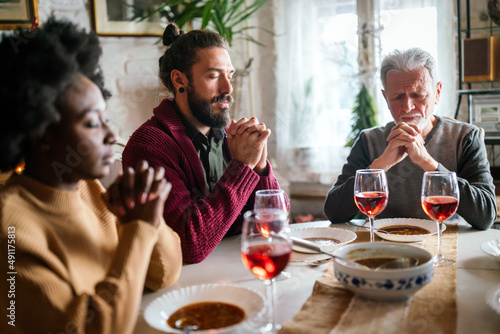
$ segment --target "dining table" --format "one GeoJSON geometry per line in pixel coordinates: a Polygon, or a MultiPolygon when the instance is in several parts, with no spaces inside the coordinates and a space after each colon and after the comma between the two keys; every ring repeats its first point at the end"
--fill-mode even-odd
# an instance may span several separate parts
{"type": "MultiPolygon", "coordinates": [[[[483,242],[494,239],[500,239],[500,230],[493,228],[486,230],[476,230],[462,220],[458,224],[457,245],[456,282],[456,324],[454,332],[461,334],[476,333],[500,333],[500,314],[486,303],[487,295],[500,288],[500,263],[491,256],[483,252],[480,247],[483,242]]],[[[190,286],[204,284],[228,284],[242,286],[258,292],[265,296],[265,284],[255,277],[242,263],[240,248],[241,239],[238,235],[224,238],[208,257],[199,264],[184,264],[178,281],[170,286],[155,292],[144,291],[134,334],[162,333],[148,325],[143,316],[144,311],[149,304],[157,298],[171,291],[190,286]]],[[[285,279],[276,279],[274,283],[274,317],[276,323],[283,324],[292,320],[310,297],[317,281],[321,279],[327,270],[332,270],[331,262],[314,266],[297,259],[293,256],[285,270],[289,277],[285,279]]],[[[314,221],[305,223],[290,224],[290,229],[309,227],[330,227],[354,231],[358,233],[369,233],[349,224],[332,224],[328,221],[314,221]]],[[[438,238],[435,234],[429,238],[438,238]]],[[[427,334],[432,331],[422,331],[427,334]]],[[[371,332],[376,333],[377,328],[371,332]]]]}

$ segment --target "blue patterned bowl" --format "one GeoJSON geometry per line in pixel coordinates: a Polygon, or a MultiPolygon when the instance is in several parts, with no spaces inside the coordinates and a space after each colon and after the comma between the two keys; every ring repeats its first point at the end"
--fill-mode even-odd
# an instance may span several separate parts
{"type": "Polygon", "coordinates": [[[335,255],[354,260],[377,257],[381,258],[388,257],[396,257],[407,256],[419,258],[419,264],[413,267],[401,269],[387,269],[373,270],[361,268],[357,268],[342,261],[334,260],[334,275],[345,287],[357,295],[372,299],[387,300],[400,300],[408,298],[431,281],[433,277],[433,268],[432,256],[429,252],[421,248],[407,244],[384,242],[377,242],[373,243],[359,243],[346,245],[341,247],[335,251],[335,255]]]}

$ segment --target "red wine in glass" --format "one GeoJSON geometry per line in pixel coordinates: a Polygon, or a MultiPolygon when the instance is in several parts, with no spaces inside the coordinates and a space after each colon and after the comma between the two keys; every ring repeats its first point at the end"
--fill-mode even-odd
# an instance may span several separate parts
{"type": "Polygon", "coordinates": [[[256,277],[262,280],[271,279],[280,274],[283,269],[287,266],[291,253],[291,248],[288,242],[284,240],[281,241],[277,240],[272,243],[260,242],[255,244],[251,244],[248,248],[242,251],[242,262],[256,277]]]}
{"type": "Polygon", "coordinates": [[[433,172],[425,172],[422,181],[421,200],[421,204],[424,211],[430,218],[436,221],[438,231],[437,254],[434,258],[434,267],[440,267],[451,266],[455,265],[455,261],[444,257],[441,250],[442,229],[443,221],[454,215],[458,208],[459,202],[459,191],[457,179],[455,172],[441,171],[435,171],[433,172]]]}
{"type": "MultiPolygon", "coordinates": [[[[255,195],[254,211],[259,217],[259,221],[265,222],[264,224],[260,224],[262,234],[269,236],[271,232],[279,232],[283,226],[276,224],[268,224],[267,222],[278,219],[283,219],[282,215],[285,214],[288,218],[288,212],[285,199],[285,192],[280,189],[267,189],[263,190],[258,190],[255,195]]],[[[282,271],[280,275],[275,280],[283,280],[288,278],[292,275],[288,272],[282,271]]],[[[288,228],[288,223],[283,227],[288,228]]]]}
{"type": "Polygon", "coordinates": [[[249,211],[244,214],[244,218],[241,237],[241,255],[243,264],[247,268],[258,278],[264,281],[268,303],[268,319],[267,324],[260,330],[267,333],[275,333],[282,327],[274,323],[273,296],[273,280],[284,270],[288,263],[291,255],[292,247],[292,243],[289,237],[288,214],[282,210],[272,210],[270,211],[249,211]]]}
{"type": "Polygon", "coordinates": [[[369,217],[370,229],[370,242],[374,242],[374,230],[373,226],[374,222],[374,217],[380,213],[386,208],[388,200],[388,186],[385,171],[381,169],[362,169],[356,171],[354,187],[354,201],[359,210],[361,211],[369,217]]]}
{"type": "Polygon", "coordinates": [[[422,199],[422,206],[425,213],[432,219],[441,222],[451,217],[456,211],[458,207],[458,201],[456,198],[448,196],[427,196],[422,199]]]}
{"type": "Polygon", "coordinates": [[[377,215],[384,210],[386,206],[388,201],[387,196],[384,192],[362,192],[364,193],[359,193],[355,195],[355,202],[357,206],[362,212],[368,216],[372,215],[373,216],[377,215]]]}

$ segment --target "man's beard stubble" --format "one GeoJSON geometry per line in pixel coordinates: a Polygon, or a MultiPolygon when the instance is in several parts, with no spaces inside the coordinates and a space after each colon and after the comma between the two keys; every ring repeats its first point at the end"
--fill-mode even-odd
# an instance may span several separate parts
{"type": "Polygon", "coordinates": [[[204,124],[210,127],[215,128],[224,128],[228,126],[231,120],[230,111],[230,107],[232,104],[233,100],[232,96],[224,94],[214,98],[209,102],[200,97],[196,92],[194,88],[190,85],[187,90],[187,98],[189,107],[194,117],[199,121],[204,124]],[[215,113],[212,107],[212,104],[223,101],[229,101],[229,108],[223,108],[220,114],[215,113]]]}

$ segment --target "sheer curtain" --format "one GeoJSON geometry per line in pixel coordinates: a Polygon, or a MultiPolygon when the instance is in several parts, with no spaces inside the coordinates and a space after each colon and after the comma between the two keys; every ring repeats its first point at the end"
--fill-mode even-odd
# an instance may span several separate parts
{"type": "Polygon", "coordinates": [[[278,91],[277,96],[276,122],[278,154],[279,163],[289,172],[288,179],[295,181],[320,181],[325,177],[329,183],[340,169],[348,152],[344,146],[349,131],[352,100],[358,90],[357,70],[357,18],[355,13],[356,5],[355,1],[315,0],[310,1],[298,0],[282,0],[278,2],[276,22],[277,76],[278,91]]]}
{"type": "Polygon", "coordinates": [[[350,148],[344,147],[351,128],[351,112],[355,97],[360,89],[358,58],[359,54],[358,25],[367,22],[358,22],[357,7],[370,3],[370,8],[359,16],[365,18],[367,12],[373,12],[370,20],[375,47],[371,56],[375,63],[370,75],[372,80],[362,79],[378,105],[380,125],[393,120],[382,97],[378,69],[381,58],[394,49],[406,49],[412,47],[421,47],[432,53],[437,60],[440,79],[444,82],[444,90],[437,114],[453,117],[455,98],[455,68],[454,9],[453,2],[432,0],[409,1],[397,0],[364,0],[358,5],[355,0],[275,0],[275,18],[277,65],[276,131],[279,163],[288,173],[287,178],[291,181],[306,181],[330,184],[334,182],[344,163],[350,148]]]}

